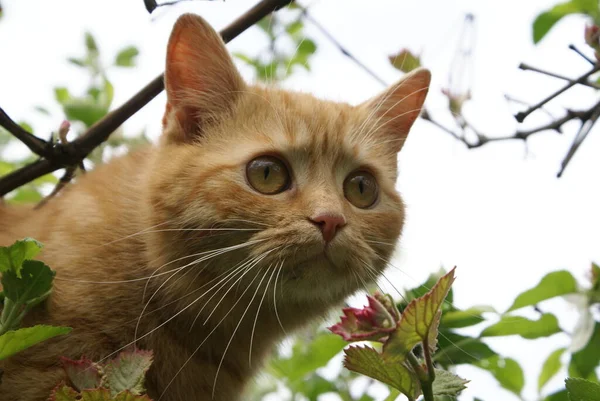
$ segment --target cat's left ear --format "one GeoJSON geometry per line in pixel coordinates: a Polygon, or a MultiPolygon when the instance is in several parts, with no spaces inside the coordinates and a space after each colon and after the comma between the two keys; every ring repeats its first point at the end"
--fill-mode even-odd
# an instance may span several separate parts
{"type": "Polygon", "coordinates": [[[381,141],[388,143],[396,152],[400,151],[413,124],[420,114],[429,88],[431,77],[429,70],[422,68],[418,68],[405,75],[399,82],[389,88],[384,92],[362,104],[358,107],[367,109],[368,115],[377,117],[369,119],[375,124],[373,128],[381,141]]]}
{"type": "Polygon", "coordinates": [[[215,120],[223,117],[229,112],[240,93],[245,87],[245,83],[236,69],[221,37],[203,18],[192,14],[183,14],[176,22],[169,39],[165,73],[165,85],[167,96],[167,106],[163,123],[168,140],[176,142],[189,142],[202,133],[203,127],[215,120]]]}

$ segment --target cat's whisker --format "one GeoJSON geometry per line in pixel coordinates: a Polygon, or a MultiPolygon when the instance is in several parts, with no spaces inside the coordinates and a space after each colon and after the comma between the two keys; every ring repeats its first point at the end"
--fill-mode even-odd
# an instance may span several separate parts
{"type": "Polygon", "coordinates": [[[262,256],[255,257],[247,261],[235,268],[236,272],[235,274],[228,276],[227,280],[223,282],[219,288],[217,288],[211,297],[207,299],[205,303],[202,307],[197,313],[195,318],[192,322],[190,326],[190,332],[191,332],[196,322],[205,308],[210,302],[230,281],[235,280],[230,286],[229,288],[217,303],[212,311],[205,321],[203,325],[207,323],[209,319],[219,306],[226,296],[237,283],[241,282],[243,278],[250,270],[264,259],[265,255],[260,255],[262,256]]]}
{"type": "MultiPolygon", "coordinates": [[[[357,258],[363,265],[368,276],[382,293],[385,293],[382,288],[379,284],[378,281],[377,272],[368,265],[368,263],[361,258],[357,258]]],[[[368,291],[368,288],[365,289],[368,291]]]]}
{"type": "MultiPolygon", "coordinates": [[[[277,269],[273,269],[271,274],[267,283],[266,282],[265,290],[259,304],[256,315],[254,321],[251,333],[249,349],[249,358],[248,360],[250,368],[251,366],[252,348],[254,337],[255,330],[258,319],[262,305],[269,288],[269,286],[274,274],[277,269]]],[[[272,265],[270,265],[268,269],[271,269],[272,265]]]]}
{"type": "Polygon", "coordinates": [[[96,246],[99,247],[103,247],[120,241],[125,240],[145,232],[145,231],[170,223],[170,221],[167,221],[154,225],[147,228],[131,234],[126,236],[106,243],[101,245],[96,246]]]}
{"type": "MultiPolygon", "coordinates": [[[[277,285],[277,281],[282,270],[285,261],[282,261],[279,266],[275,280],[273,298],[275,315],[279,325],[283,332],[285,337],[289,337],[281,321],[279,313],[278,314],[276,295],[277,285]]],[[[282,287],[281,289],[283,278],[280,282],[280,286],[281,292],[283,292],[282,287]]]]}
{"type": "Polygon", "coordinates": [[[394,246],[398,245],[396,243],[392,243],[380,241],[376,241],[370,240],[365,239],[364,241],[368,243],[378,244],[383,245],[390,246],[394,246]]]}
{"type": "Polygon", "coordinates": [[[230,287],[221,298],[213,310],[206,319],[203,324],[204,326],[208,322],[210,318],[214,313],[223,300],[233,287],[236,284],[243,278],[243,276],[263,260],[271,253],[281,248],[277,247],[264,253],[264,254],[260,256],[258,260],[255,261],[252,265],[248,267],[246,272],[232,285],[230,287]]]}
{"type": "MultiPolygon", "coordinates": [[[[260,271],[257,272],[257,273],[240,296],[225,315],[220,319],[214,327],[208,334],[205,338],[197,347],[179,369],[171,380],[166,386],[157,401],[160,401],[167,390],[176,378],[204,344],[208,339],[217,329],[220,325],[229,315],[237,305],[243,298],[246,293],[251,287],[253,283],[259,275],[260,271]]],[[[182,311],[178,312],[181,313],[182,311]]]]}
{"type": "MultiPolygon", "coordinates": [[[[134,334],[134,345],[138,339],[137,335],[143,314],[153,299],[163,286],[167,284],[171,278],[172,278],[180,271],[185,268],[199,263],[203,261],[228,252],[249,246],[256,242],[249,242],[219,249],[192,262],[181,267],[180,270],[174,273],[162,283],[145,304],[141,312],[135,327],[134,334]]],[[[203,294],[201,297],[205,295],[203,294]]]]}
{"type": "MultiPolygon", "coordinates": [[[[142,300],[145,299],[146,294],[148,285],[150,278],[156,277],[155,273],[161,269],[173,263],[183,260],[202,255],[213,254],[211,253],[225,251],[223,253],[242,248],[258,243],[265,241],[265,239],[260,239],[258,240],[253,240],[227,247],[219,248],[188,255],[167,262],[158,268],[154,270],[150,277],[149,275],[148,281],[145,286],[142,295],[142,300]]],[[[176,269],[183,269],[206,259],[197,260],[176,269]]]]}
{"type": "Polygon", "coordinates": [[[269,270],[270,269],[265,269],[265,272],[262,277],[251,299],[238,322],[227,344],[220,361],[216,371],[215,378],[213,384],[213,390],[212,395],[214,399],[214,397],[217,381],[219,373],[227,352],[233,340],[236,333],[244,318],[252,304],[259,290],[261,285],[269,270]]]}
{"type": "Polygon", "coordinates": [[[292,63],[300,48],[305,41],[306,39],[306,37],[307,36],[303,37],[299,44],[297,46],[293,54],[290,58],[285,70],[284,77],[284,78],[288,76],[289,70],[291,67],[292,63]]]}

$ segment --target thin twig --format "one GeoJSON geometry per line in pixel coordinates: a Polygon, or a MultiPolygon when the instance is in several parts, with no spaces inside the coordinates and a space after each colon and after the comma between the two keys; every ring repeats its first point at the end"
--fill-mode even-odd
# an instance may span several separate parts
{"type": "Polygon", "coordinates": [[[571,43],[568,47],[572,50],[574,51],[593,66],[594,66],[598,63],[591,59],[587,56],[574,45],[572,44],[571,43]]]}
{"type": "Polygon", "coordinates": [[[532,106],[523,112],[519,112],[515,117],[518,122],[523,122],[525,118],[533,112],[541,107],[567,90],[576,85],[587,81],[589,77],[600,70],[600,66],[595,65],[592,69],[575,80],[569,81],[567,85],[550,95],[543,99],[543,100],[532,106]]]}
{"type": "Polygon", "coordinates": [[[39,156],[44,156],[48,155],[48,143],[44,140],[28,132],[11,119],[1,107],[0,109],[0,125],[23,143],[33,152],[39,156]]]}
{"type": "Polygon", "coordinates": [[[586,120],[582,120],[582,124],[574,140],[565,157],[561,163],[561,167],[556,176],[560,178],[576,152],[579,148],[582,143],[588,135],[600,116],[600,101],[591,109],[590,117],[586,120]]]}
{"type": "MultiPolygon", "coordinates": [[[[524,63],[521,63],[519,66],[520,69],[527,71],[527,70],[532,71],[570,82],[573,80],[569,78],[555,73],[554,73],[534,67],[524,63]]],[[[590,87],[596,89],[600,89],[600,85],[593,82],[587,80],[582,82],[578,82],[579,84],[590,87]]]]}
{"type": "MultiPolygon", "coordinates": [[[[92,151],[107,139],[118,127],[160,93],[164,89],[163,74],[161,74],[128,101],[120,107],[114,110],[87,130],[85,133],[69,144],[56,144],[52,149],[52,153],[33,163],[0,178],[0,197],[13,190],[37,178],[61,168],[79,164],[92,151]]],[[[294,0],[262,0],[240,17],[220,32],[224,42],[228,42],[272,12],[288,5],[294,0]]]]}
{"type": "Polygon", "coordinates": [[[342,54],[351,59],[355,64],[361,68],[368,74],[377,81],[384,86],[388,86],[388,83],[376,74],[356,57],[349,52],[327,29],[311,16],[306,8],[299,6],[302,11],[302,15],[325,36],[326,36],[328,40],[334,44],[342,54]]]}

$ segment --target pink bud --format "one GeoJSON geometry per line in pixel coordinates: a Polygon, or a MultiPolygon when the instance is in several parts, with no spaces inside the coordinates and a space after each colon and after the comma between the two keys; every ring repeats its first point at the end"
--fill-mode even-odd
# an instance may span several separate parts
{"type": "Polygon", "coordinates": [[[343,308],[344,316],[341,317],[341,322],[328,329],[334,333],[339,335],[347,341],[378,340],[387,336],[396,329],[400,315],[395,305],[389,296],[384,295],[377,293],[375,297],[367,296],[369,304],[362,309],[352,308],[343,308]]]}
{"type": "Polygon", "coordinates": [[[60,125],[58,133],[60,138],[66,138],[66,136],[70,129],[71,125],[69,121],[65,120],[64,119],[60,125]]]}

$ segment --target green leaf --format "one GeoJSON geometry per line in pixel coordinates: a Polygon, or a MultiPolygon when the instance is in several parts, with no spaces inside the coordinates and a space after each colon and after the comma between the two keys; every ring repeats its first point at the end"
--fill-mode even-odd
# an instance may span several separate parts
{"type": "Polygon", "coordinates": [[[393,388],[390,389],[390,394],[388,395],[384,401],[396,401],[396,400],[401,393],[397,389],[393,388]]]}
{"type": "Polygon", "coordinates": [[[64,87],[55,87],[54,89],[55,97],[56,101],[62,105],[63,105],[71,99],[71,96],[68,89],[64,87]]]}
{"type": "Polygon", "coordinates": [[[600,291],[600,266],[594,263],[592,263],[591,271],[592,285],[592,290],[596,291],[600,291]]]}
{"type": "Polygon", "coordinates": [[[133,46],[128,46],[119,51],[115,59],[115,65],[123,67],[134,67],[135,65],[136,57],[140,54],[137,48],[133,46]]]}
{"type": "Polygon", "coordinates": [[[88,51],[88,52],[92,53],[97,53],[98,51],[98,47],[96,42],[93,36],[90,32],[85,32],[85,44],[88,51]]]}
{"type": "Polygon", "coordinates": [[[508,358],[502,358],[498,356],[495,356],[472,364],[490,372],[496,379],[502,387],[520,396],[520,394],[524,386],[524,375],[521,367],[515,360],[508,358]]]}
{"type": "Polygon", "coordinates": [[[70,387],[63,385],[58,385],[52,392],[50,396],[49,401],[78,401],[79,393],[70,387]]]}
{"type": "Polygon", "coordinates": [[[600,11],[598,1],[596,0],[572,0],[582,12],[588,15],[597,21],[598,16],[600,11]]]}
{"type": "MultiPolygon", "coordinates": [[[[399,302],[398,308],[402,311],[408,304],[413,299],[421,297],[431,290],[438,280],[447,273],[442,267],[438,272],[430,274],[426,281],[422,285],[405,291],[405,296],[401,302],[399,302]]],[[[445,312],[447,310],[453,310],[452,304],[453,300],[453,292],[451,288],[446,298],[446,302],[441,309],[445,312]]]]}
{"type": "Polygon", "coordinates": [[[298,340],[294,344],[291,357],[284,359],[276,359],[271,362],[271,367],[275,375],[281,378],[285,378],[291,382],[302,379],[308,374],[313,372],[317,369],[324,366],[348,344],[336,335],[329,333],[321,333],[314,339],[308,343],[304,341],[298,340]]]}
{"type": "Polygon", "coordinates": [[[86,67],[86,63],[84,60],[76,58],[70,57],[66,59],[68,62],[79,67],[83,67],[84,68],[86,67]]]}
{"type": "Polygon", "coordinates": [[[32,326],[34,327],[23,328],[13,331],[8,331],[0,337],[0,360],[5,359],[23,350],[48,339],[61,335],[68,334],[71,330],[71,328],[65,327],[58,327],[43,325],[32,326]]]}
{"type": "Polygon", "coordinates": [[[543,277],[539,283],[535,287],[520,294],[515,300],[512,305],[507,311],[508,312],[527,306],[534,305],[542,301],[558,296],[576,292],[578,291],[577,282],[570,272],[564,270],[560,271],[552,272],[543,277]]]}
{"type": "Polygon", "coordinates": [[[593,373],[595,369],[600,363],[600,347],[597,345],[600,344],[600,322],[595,324],[594,332],[587,345],[579,351],[572,354],[570,372],[573,368],[576,371],[577,375],[583,378],[587,378],[593,373]]]}
{"type": "Polygon", "coordinates": [[[23,264],[20,279],[14,271],[7,271],[1,276],[1,281],[5,296],[16,304],[35,304],[47,297],[50,292],[52,287],[52,281],[56,273],[41,261],[36,261],[26,260],[23,264]]]}
{"type": "Polygon", "coordinates": [[[477,307],[472,307],[465,310],[452,310],[443,313],[441,320],[441,326],[445,328],[459,328],[466,327],[478,324],[485,320],[482,316],[483,313],[488,312],[495,312],[495,309],[489,306],[475,306],[477,307]]]}
{"type": "Polygon", "coordinates": [[[446,395],[456,397],[460,392],[466,388],[466,384],[470,381],[461,378],[453,373],[445,370],[435,369],[435,379],[433,383],[433,392],[434,396],[446,395]]]}
{"type": "Polygon", "coordinates": [[[526,339],[533,339],[541,337],[546,337],[561,332],[557,319],[553,314],[545,313],[536,321],[519,316],[513,316],[507,315],[503,316],[499,322],[484,329],[480,336],[483,337],[518,335],[526,339]]]}
{"type": "Polygon", "coordinates": [[[440,331],[438,342],[439,349],[433,357],[435,361],[446,367],[455,365],[466,364],[471,364],[477,361],[492,357],[498,355],[487,344],[483,343],[480,339],[476,338],[459,335],[455,333],[447,331],[440,331]]]}
{"type": "Polygon", "coordinates": [[[34,203],[39,201],[43,198],[40,192],[35,188],[30,186],[26,186],[17,190],[15,195],[8,200],[9,202],[14,204],[19,203],[34,203]]]}
{"type": "Polygon", "coordinates": [[[18,278],[21,278],[21,269],[24,261],[34,258],[41,250],[43,246],[41,243],[31,238],[25,238],[25,239],[17,241],[12,245],[8,247],[0,247],[0,273],[11,271],[15,273],[18,278]]]}
{"type": "Polygon", "coordinates": [[[344,366],[350,370],[371,377],[395,388],[411,399],[415,399],[421,394],[421,390],[419,382],[413,371],[404,365],[404,363],[396,361],[388,362],[373,348],[367,347],[352,346],[344,351],[346,355],[344,362],[344,366]]]}
{"type": "Polygon", "coordinates": [[[296,37],[301,33],[304,26],[302,20],[297,20],[287,25],[286,30],[287,33],[293,37],[296,37]]]}
{"type": "Polygon", "coordinates": [[[536,44],[543,39],[543,38],[558,21],[569,14],[579,13],[583,11],[576,1],[570,1],[564,3],[558,4],[549,10],[538,15],[534,21],[533,26],[533,42],[536,44]]]}
{"type": "Polygon", "coordinates": [[[409,72],[421,66],[420,58],[407,49],[402,49],[398,54],[389,56],[389,60],[393,67],[405,73],[409,72]]]}
{"type": "Polygon", "coordinates": [[[29,133],[33,133],[33,129],[31,125],[28,123],[24,121],[20,121],[18,124],[19,126],[29,133]]]}
{"type": "Polygon", "coordinates": [[[317,401],[320,395],[325,393],[332,392],[336,392],[337,388],[335,384],[325,379],[317,374],[314,374],[304,380],[297,381],[288,387],[294,393],[298,393],[302,394],[307,397],[309,401],[317,401]]]}
{"type": "Polygon", "coordinates": [[[435,349],[437,336],[437,330],[441,313],[440,309],[453,282],[455,269],[452,269],[449,273],[441,277],[429,292],[422,297],[412,300],[404,310],[397,328],[390,336],[387,342],[384,344],[383,353],[386,358],[396,358],[400,356],[404,358],[407,353],[411,351],[420,342],[428,342],[430,349],[435,349]]]}
{"type": "Polygon", "coordinates": [[[600,401],[600,384],[588,381],[583,379],[577,378],[567,378],[565,382],[570,401],[600,401]]]}
{"type": "Polygon", "coordinates": [[[314,41],[313,41],[309,39],[304,39],[299,45],[296,53],[306,58],[310,55],[314,54],[317,50],[317,46],[314,41]]]}
{"type": "Polygon", "coordinates": [[[93,99],[79,98],[73,98],[63,104],[64,111],[69,121],[80,121],[89,127],[102,118],[108,113],[108,105],[96,103],[93,99]]]}
{"type": "Polygon", "coordinates": [[[569,401],[567,391],[565,390],[561,390],[553,393],[544,398],[544,401],[569,401]]]}
{"type": "Polygon", "coordinates": [[[50,116],[50,112],[45,108],[41,106],[35,106],[34,109],[40,113],[46,115],[46,116],[50,116]]]}
{"type": "Polygon", "coordinates": [[[562,366],[560,359],[566,348],[560,348],[551,353],[546,360],[542,366],[542,370],[538,378],[538,391],[540,391],[547,382],[553,377],[557,374],[562,366]]]}
{"type": "Polygon", "coordinates": [[[110,390],[113,396],[122,391],[128,390],[132,393],[138,395],[145,391],[143,385],[145,379],[145,375],[152,363],[153,356],[151,351],[136,350],[134,351],[128,351],[120,353],[117,357],[106,364],[104,368],[106,385],[110,390]]]}

